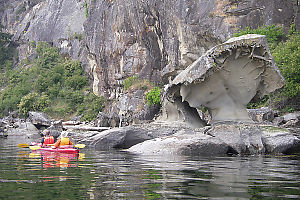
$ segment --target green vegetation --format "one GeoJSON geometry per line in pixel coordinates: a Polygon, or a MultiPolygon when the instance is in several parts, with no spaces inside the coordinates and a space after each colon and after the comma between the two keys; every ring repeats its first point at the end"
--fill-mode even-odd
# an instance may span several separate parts
{"type": "Polygon", "coordinates": [[[125,92],[127,90],[133,85],[139,82],[139,80],[137,76],[133,76],[126,78],[123,83],[124,88],[125,92]]]}
{"type": "Polygon", "coordinates": [[[132,76],[127,78],[123,81],[124,91],[132,90],[132,91],[140,89],[145,91],[149,89],[153,88],[153,82],[152,84],[149,80],[145,79],[144,80],[140,79],[136,76],[132,76]]]}
{"type": "Polygon", "coordinates": [[[160,100],[161,94],[161,89],[158,87],[154,87],[151,91],[146,94],[147,104],[148,106],[155,105],[160,105],[161,103],[161,98],[160,100]]]}
{"type": "Polygon", "coordinates": [[[88,18],[88,6],[86,0],[84,3],[85,13],[85,17],[88,18]]]}
{"type": "Polygon", "coordinates": [[[154,88],[154,84],[152,83],[148,80],[142,80],[137,77],[137,76],[133,76],[126,78],[123,83],[124,91],[128,91],[128,90],[132,91],[140,89],[145,91],[150,90],[146,95],[146,99],[147,103],[148,106],[155,105],[159,105],[161,104],[161,100],[160,98],[161,94],[161,90],[160,88],[156,86],[154,88]]]}
{"type": "Polygon", "coordinates": [[[22,62],[27,63],[17,69],[12,69],[12,65],[5,65],[5,76],[1,76],[3,89],[0,93],[0,113],[3,115],[8,114],[9,112],[18,110],[20,115],[27,116],[29,111],[41,111],[46,113],[55,118],[67,118],[72,115],[82,115],[83,120],[93,120],[103,108],[104,101],[103,97],[99,98],[89,91],[88,79],[85,76],[80,62],[62,57],[57,49],[50,46],[46,43],[36,43],[36,58],[30,61],[22,62]]]}
{"type": "Polygon", "coordinates": [[[252,33],[266,35],[267,39],[270,44],[270,49],[273,56],[276,64],[279,68],[281,73],[285,79],[286,83],[284,87],[276,92],[265,97],[261,100],[258,101],[256,100],[251,101],[247,108],[254,108],[264,106],[269,106],[280,109],[283,112],[292,112],[299,109],[294,100],[300,99],[300,34],[296,31],[294,23],[286,35],[283,33],[282,28],[274,26],[274,25],[256,29],[247,28],[234,35],[239,36],[245,34],[250,34],[252,33]]]}
{"type": "MultiPolygon", "coordinates": [[[[12,35],[11,35],[7,33],[0,32],[0,70],[4,70],[4,69],[12,67],[12,63],[13,57],[16,51],[15,50],[15,46],[14,42],[11,41],[12,35]]],[[[0,25],[0,30],[1,28],[1,23],[0,25]]]]}
{"type": "Polygon", "coordinates": [[[291,35],[287,41],[285,42],[281,42],[272,52],[272,54],[274,58],[276,63],[285,79],[286,83],[282,91],[284,96],[291,98],[295,97],[300,96],[300,35],[291,35]]]}
{"type": "Polygon", "coordinates": [[[83,39],[83,34],[78,33],[74,33],[73,35],[73,39],[74,38],[80,41],[83,39]]]}
{"type": "Polygon", "coordinates": [[[255,29],[252,29],[248,27],[247,26],[245,30],[238,30],[240,31],[233,36],[236,37],[247,34],[256,34],[265,35],[267,39],[271,49],[275,47],[283,38],[284,37],[284,33],[282,28],[274,25],[270,25],[272,26],[267,26],[255,29]]]}

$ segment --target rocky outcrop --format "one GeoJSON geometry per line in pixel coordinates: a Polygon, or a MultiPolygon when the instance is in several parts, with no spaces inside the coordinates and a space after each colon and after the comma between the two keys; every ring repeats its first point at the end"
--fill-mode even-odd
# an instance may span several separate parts
{"type": "Polygon", "coordinates": [[[18,121],[14,122],[13,126],[12,126],[7,129],[7,133],[8,137],[13,136],[21,136],[32,139],[39,139],[41,136],[39,130],[30,122],[29,121],[17,120],[18,121]]]}
{"type": "MultiPolygon", "coordinates": [[[[255,109],[247,109],[248,114],[251,119],[255,122],[265,123],[270,122],[268,123],[273,122],[274,118],[275,119],[275,115],[274,111],[270,108],[266,107],[261,107],[263,108],[255,109]]],[[[277,127],[280,123],[280,119],[276,119],[274,122],[277,127]]]]}
{"type": "MultiPolygon", "coordinates": [[[[205,107],[209,110],[212,118],[212,122],[225,121],[242,121],[247,122],[251,121],[247,112],[246,106],[254,96],[261,97],[283,86],[284,80],[275,64],[272,56],[271,56],[265,36],[257,35],[245,35],[235,38],[233,38],[222,44],[216,46],[211,49],[178,75],[167,87],[165,97],[166,104],[174,104],[165,107],[163,114],[167,116],[163,120],[170,120],[169,117],[174,118],[171,113],[177,113],[173,109],[184,107],[187,112],[180,112],[181,116],[191,115],[191,113],[195,113],[191,124],[197,127],[197,111],[205,107]]],[[[203,122],[198,116],[198,126],[202,126],[203,122]]],[[[188,123],[189,118],[184,120],[188,123]]]]}
{"type": "Polygon", "coordinates": [[[84,25],[86,33],[86,40],[90,53],[95,55],[93,59],[95,64],[93,71],[97,70],[94,77],[97,82],[94,86],[94,92],[97,94],[103,94],[112,97],[118,93],[117,89],[124,78],[135,75],[155,81],[162,81],[166,83],[207,51],[207,50],[231,37],[236,28],[242,28],[248,26],[255,28],[259,26],[274,24],[280,24],[286,27],[287,22],[291,23],[294,15],[290,10],[294,10],[292,2],[275,0],[261,1],[254,0],[248,1],[189,1],[183,0],[149,1],[116,0],[116,1],[100,1],[90,2],[87,23],[84,25]]]}
{"type": "MultiPolygon", "coordinates": [[[[147,0],[140,1],[132,0],[103,0],[99,1],[89,0],[24,0],[20,1],[14,0],[0,0],[0,17],[4,30],[14,35],[14,39],[20,43],[19,52],[20,61],[33,54],[32,42],[45,41],[59,47],[62,53],[73,58],[81,60],[91,80],[94,93],[99,96],[104,96],[111,99],[117,99],[123,94],[122,83],[125,78],[135,75],[159,83],[166,84],[212,47],[225,41],[239,28],[251,27],[255,29],[259,26],[275,24],[287,29],[292,22],[299,28],[299,9],[295,1],[267,0],[212,1],[178,0],[153,1],[147,0]]],[[[119,108],[115,105],[107,108],[106,112],[119,114],[119,108]]]]}
{"type": "Polygon", "coordinates": [[[144,124],[142,125],[137,125],[128,127],[116,128],[104,131],[99,133],[95,132],[88,137],[80,138],[79,134],[73,133],[74,137],[78,142],[83,143],[100,150],[117,149],[126,149],[132,146],[145,141],[148,140],[165,136],[172,135],[177,131],[180,130],[180,126],[175,127],[175,126],[170,127],[170,126],[159,125],[155,124],[144,124]]]}
{"type": "MultiPolygon", "coordinates": [[[[91,142],[97,149],[106,144],[112,144],[107,148],[127,148],[138,143],[160,137],[163,143],[152,148],[148,144],[148,152],[170,146],[170,153],[189,154],[197,154],[208,150],[216,154],[232,154],[283,153],[288,151],[295,139],[286,131],[273,134],[256,125],[218,125],[207,128],[198,128],[205,126],[205,121],[199,114],[199,106],[204,105],[210,109],[214,123],[228,119],[232,121],[249,121],[244,105],[255,95],[261,96],[281,86],[282,82],[270,64],[272,60],[263,43],[263,38],[257,37],[247,41],[245,48],[237,41],[231,40],[222,46],[228,46],[223,49],[219,45],[205,55],[213,55],[213,62],[208,62],[207,68],[197,68],[202,56],[211,48],[227,40],[237,29],[249,26],[254,29],[259,26],[275,24],[280,25],[286,29],[293,22],[299,27],[298,8],[294,1],[270,0],[211,1],[179,0],[169,0],[161,1],[145,0],[141,1],[131,0],[103,0],[99,1],[89,0],[38,0],[22,1],[12,0],[6,1],[0,0],[0,13],[3,30],[14,34],[14,40],[20,43],[19,52],[20,60],[32,55],[33,49],[29,42],[45,41],[57,46],[65,56],[81,60],[86,72],[90,75],[94,94],[104,96],[110,100],[121,99],[123,88],[122,84],[125,78],[135,75],[163,85],[172,82],[177,98],[163,106],[175,111],[171,118],[178,125],[175,129],[169,123],[168,128],[163,129],[159,126],[149,125],[154,127],[146,129],[140,128],[113,129],[99,133],[89,132],[87,143],[91,142]],[[241,64],[246,69],[248,60],[253,76],[246,77],[243,70],[237,70],[227,77],[226,70],[235,71],[229,67],[241,64]],[[195,91],[204,89],[205,99],[199,100],[195,91]],[[194,70],[199,71],[191,81],[187,80],[190,76],[183,76],[194,70]],[[238,77],[239,73],[248,80],[246,85],[238,77]],[[174,138],[164,138],[164,134],[172,134],[174,138]],[[202,75],[207,79],[200,85],[202,75]],[[211,83],[215,86],[212,92],[209,87],[211,83]],[[281,138],[279,144],[272,138],[281,138]],[[245,89],[249,89],[249,96],[245,95],[245,89]],[[182,143],[175,138],[181,136],[182,143]],[[183,104],[173,104],[185,100],[183,104]],[[231,85],[226,88],[224,83],[231,85]],[[233,75],[233,82],[229,81],[233,75]],[[245,51],[250,58],[244,55],[245,51]],[[272,75],[274,80],[268,76],[272,75]],[[219,96],[212,96],[223,93],[219,96]]],[[[134,104],[139,104],[145,99],[132,96],[125,101],[134,104]]],[[[121,107],[113,106],[108,106],[106,112],[120,114],[121,107]]],[[[136,106],[132,112],[137,116],[144,115],[135,111],[142,106],[136,106]]]]}
{"type": "Polygon", "coordinates": [[[300,140],[292,134],[289,130],[268,125],[249,123],[240,123],[230,122],[218,123],[212,126],[208,126],[201,128],[191,128],[184,123],[170,123],[154,122],[152,123],[112,129],[101,132],[87,132],[84,134],[77,132],[68,131],[68,135],[79,143],[83,143],[87,145],[91,148],[102,150],[121,149],[133,153],[145,155],[195,155],[207,156],[242,155],[277,154],[287,154],[300,152],[300,140]]]}
{"type": "Polygon", "coordinates": [[[39,112],[29,112],[29,118],[32,124],[33,124],[37,127],[39,128],[43,126],[45,127],[49,127],[52,123],[52,120],[47,116],[43,113],[39,112]]]}

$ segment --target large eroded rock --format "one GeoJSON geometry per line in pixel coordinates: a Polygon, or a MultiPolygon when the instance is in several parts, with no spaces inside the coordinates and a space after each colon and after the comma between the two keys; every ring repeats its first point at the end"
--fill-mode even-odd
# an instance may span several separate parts
{"type": "MultiPolygon", "coordinates": [[[[167,89],[166,94],[167,99],[175,108],[182,104],[187,104],[191,107],[190,110],[195,109],[200,109],[204,107],[208,108],[212,117],[212,122],[223,121],[239,121],[248,122],[252,121],[249,117],[246,108],[246,106],[254,96],[261,97],[280,88],[284,85],[284,80],[275,64],[272,56],[269,50],[266,37],[261,35],[250,34],[230,39],[224,43],[216,46],[212,48],[186,69],[176,76],[167,89]]],[[[175,111],[164,109],[166,114],[175,111]]]]}

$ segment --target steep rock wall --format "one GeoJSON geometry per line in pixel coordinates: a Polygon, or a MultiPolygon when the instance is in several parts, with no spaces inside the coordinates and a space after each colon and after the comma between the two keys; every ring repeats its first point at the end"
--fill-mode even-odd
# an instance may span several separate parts
{"type": "Polygon", "coordinates": [[[224,0],[220,1],[215,0],[75,0],[0,0],[1,10],[0,9],[1,23],[6,31],[14,34],[14,39],[20,43],[19,52],[21,60],[31,55],[30,41],[47,41],[60,48],[61,52],[73,58],[81,60],[85,67],[86,71],[90,74],[94,93],[98,95],[102,95],[112,99],[118,98],[122,92],[122,81],[129,76],[137,75],[144,79],[149,79],[154,82],[165,84],[169,82],[179,73],[212,47],[225,41],[239,28],[243,28],[247,26],[254,28],[265,25],[276,24],[288,28],[292,22],[299,28],[299,4],[295,1],[269,0],[224,0]],[[75,33],[83,36],[81,40],[73,37],[75,33]]]}
{"type": "Polygon", "coordinates": [[[115,89],[119,87],[122,80],[130,76],[137,75],[155,82],[161,82],[166,83],[189,65],[210,48],[228,39],[239,28],[244,28],[248,26],[255,28],[265,25],[276,24],[287,28],[293,22],[300,23],[296,21],[297,10],[298,6],[289,1],[270,0],[264,1],[252,0],[232,1],[226,0],[222,1],[206,0],[197,1],[177,0],[152,1],[142,0],[137,1],[129,0],[113,0],[111,1],[91,1],[88,7],[89,12],[87,22],[85,26],[86,41],[89,48],[89,52],[94,55],[97,85],[94,84],[94,90],[97,94],[115,97],[118,92],[115,89]]]}

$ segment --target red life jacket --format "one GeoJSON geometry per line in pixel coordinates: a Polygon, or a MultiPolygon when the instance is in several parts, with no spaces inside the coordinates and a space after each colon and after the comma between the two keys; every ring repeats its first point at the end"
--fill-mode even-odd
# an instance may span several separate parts
{"type": "Polygon", "coordinates": [[[45,145],[50,144],[54,144],[54,137],[52,136],[47,136],[49,137],[44,137],[44,143],[43,144],[45,145]]]}

